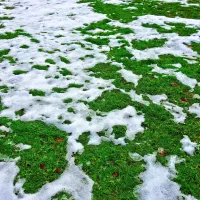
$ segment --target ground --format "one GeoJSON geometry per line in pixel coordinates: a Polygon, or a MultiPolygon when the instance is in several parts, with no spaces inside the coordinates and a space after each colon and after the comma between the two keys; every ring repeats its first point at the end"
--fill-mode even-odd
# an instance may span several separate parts
{"type": "Polygon", "coordinates": [[[62,200],[67,199],[76,200],[200,200],[200,59],[200,0],[38,0],[0,0],[0,200],[62,200]]]}

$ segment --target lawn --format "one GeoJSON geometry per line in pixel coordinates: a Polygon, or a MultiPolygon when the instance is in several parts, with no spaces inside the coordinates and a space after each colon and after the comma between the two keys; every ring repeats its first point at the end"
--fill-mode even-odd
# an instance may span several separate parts
{"type": "Polygon", "coordinates": [[[200,11],[200,0],[38,0],[0,0],[0,200],[189,200],[200,200],[200,11]]]}

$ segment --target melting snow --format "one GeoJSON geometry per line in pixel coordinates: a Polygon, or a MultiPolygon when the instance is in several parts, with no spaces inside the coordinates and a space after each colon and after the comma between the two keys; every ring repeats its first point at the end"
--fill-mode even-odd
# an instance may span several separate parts
{"type": "Polygon", "coordinates": [[[177,183],[173,182],[173,178],[177,177],[176,176],[175,164],[180,162],[182,161],[178,160],[176,156],[171,156],[169,159],[168,167],[163,167],[160,163],[156,162],[156,154],[150,154],[152,155],[148,155],[144,156],[144,160],[147,164],[146,167],[146,171],[141,174],[140,177],[143,182],[143,183],[137,190],[138,193],[141,200],[171,200],[184,199],[191,199],[195,200],[195,198],[191,196],[187,196],[181,193],[180,188],[180,187],[177,183]]]}
{"type": "Polygon", "coordinates": [[[187,153],[187,154],[192,155],[194,154],[195,148],[197,145],[196,143],[192,142],[191,142],[190,138],[186,135],[184,135],[184,138],[180,141],[182,145],[183,150],[187,153]]]}

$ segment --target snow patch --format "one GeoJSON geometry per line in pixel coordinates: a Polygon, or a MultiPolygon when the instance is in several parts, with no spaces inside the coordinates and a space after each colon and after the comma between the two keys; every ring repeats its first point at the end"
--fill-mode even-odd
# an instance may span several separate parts
{"type": "Polygon", "coordinates": [[[197,146],[197,143],[193,142],[191,142],[190,138],[186,135],[184,135],[184,138],[180,141],[182,145],[183,150],[188,154],[192,156],[193,155],[195,151],[195,147],[197,146]]]}

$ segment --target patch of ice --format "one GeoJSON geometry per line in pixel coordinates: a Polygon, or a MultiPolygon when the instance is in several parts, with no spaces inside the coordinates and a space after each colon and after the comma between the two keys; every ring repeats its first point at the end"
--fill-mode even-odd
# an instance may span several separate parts
{"type": "Polygon", "coordinates": [[[197,143],[191,142],[190,138],[186,135],[184,135],[184,138],[180,141],[182,145],[183,150],[187,153],[187,154],[192,155],[194,154],[195,148],[197,145],[197,143]]]}

